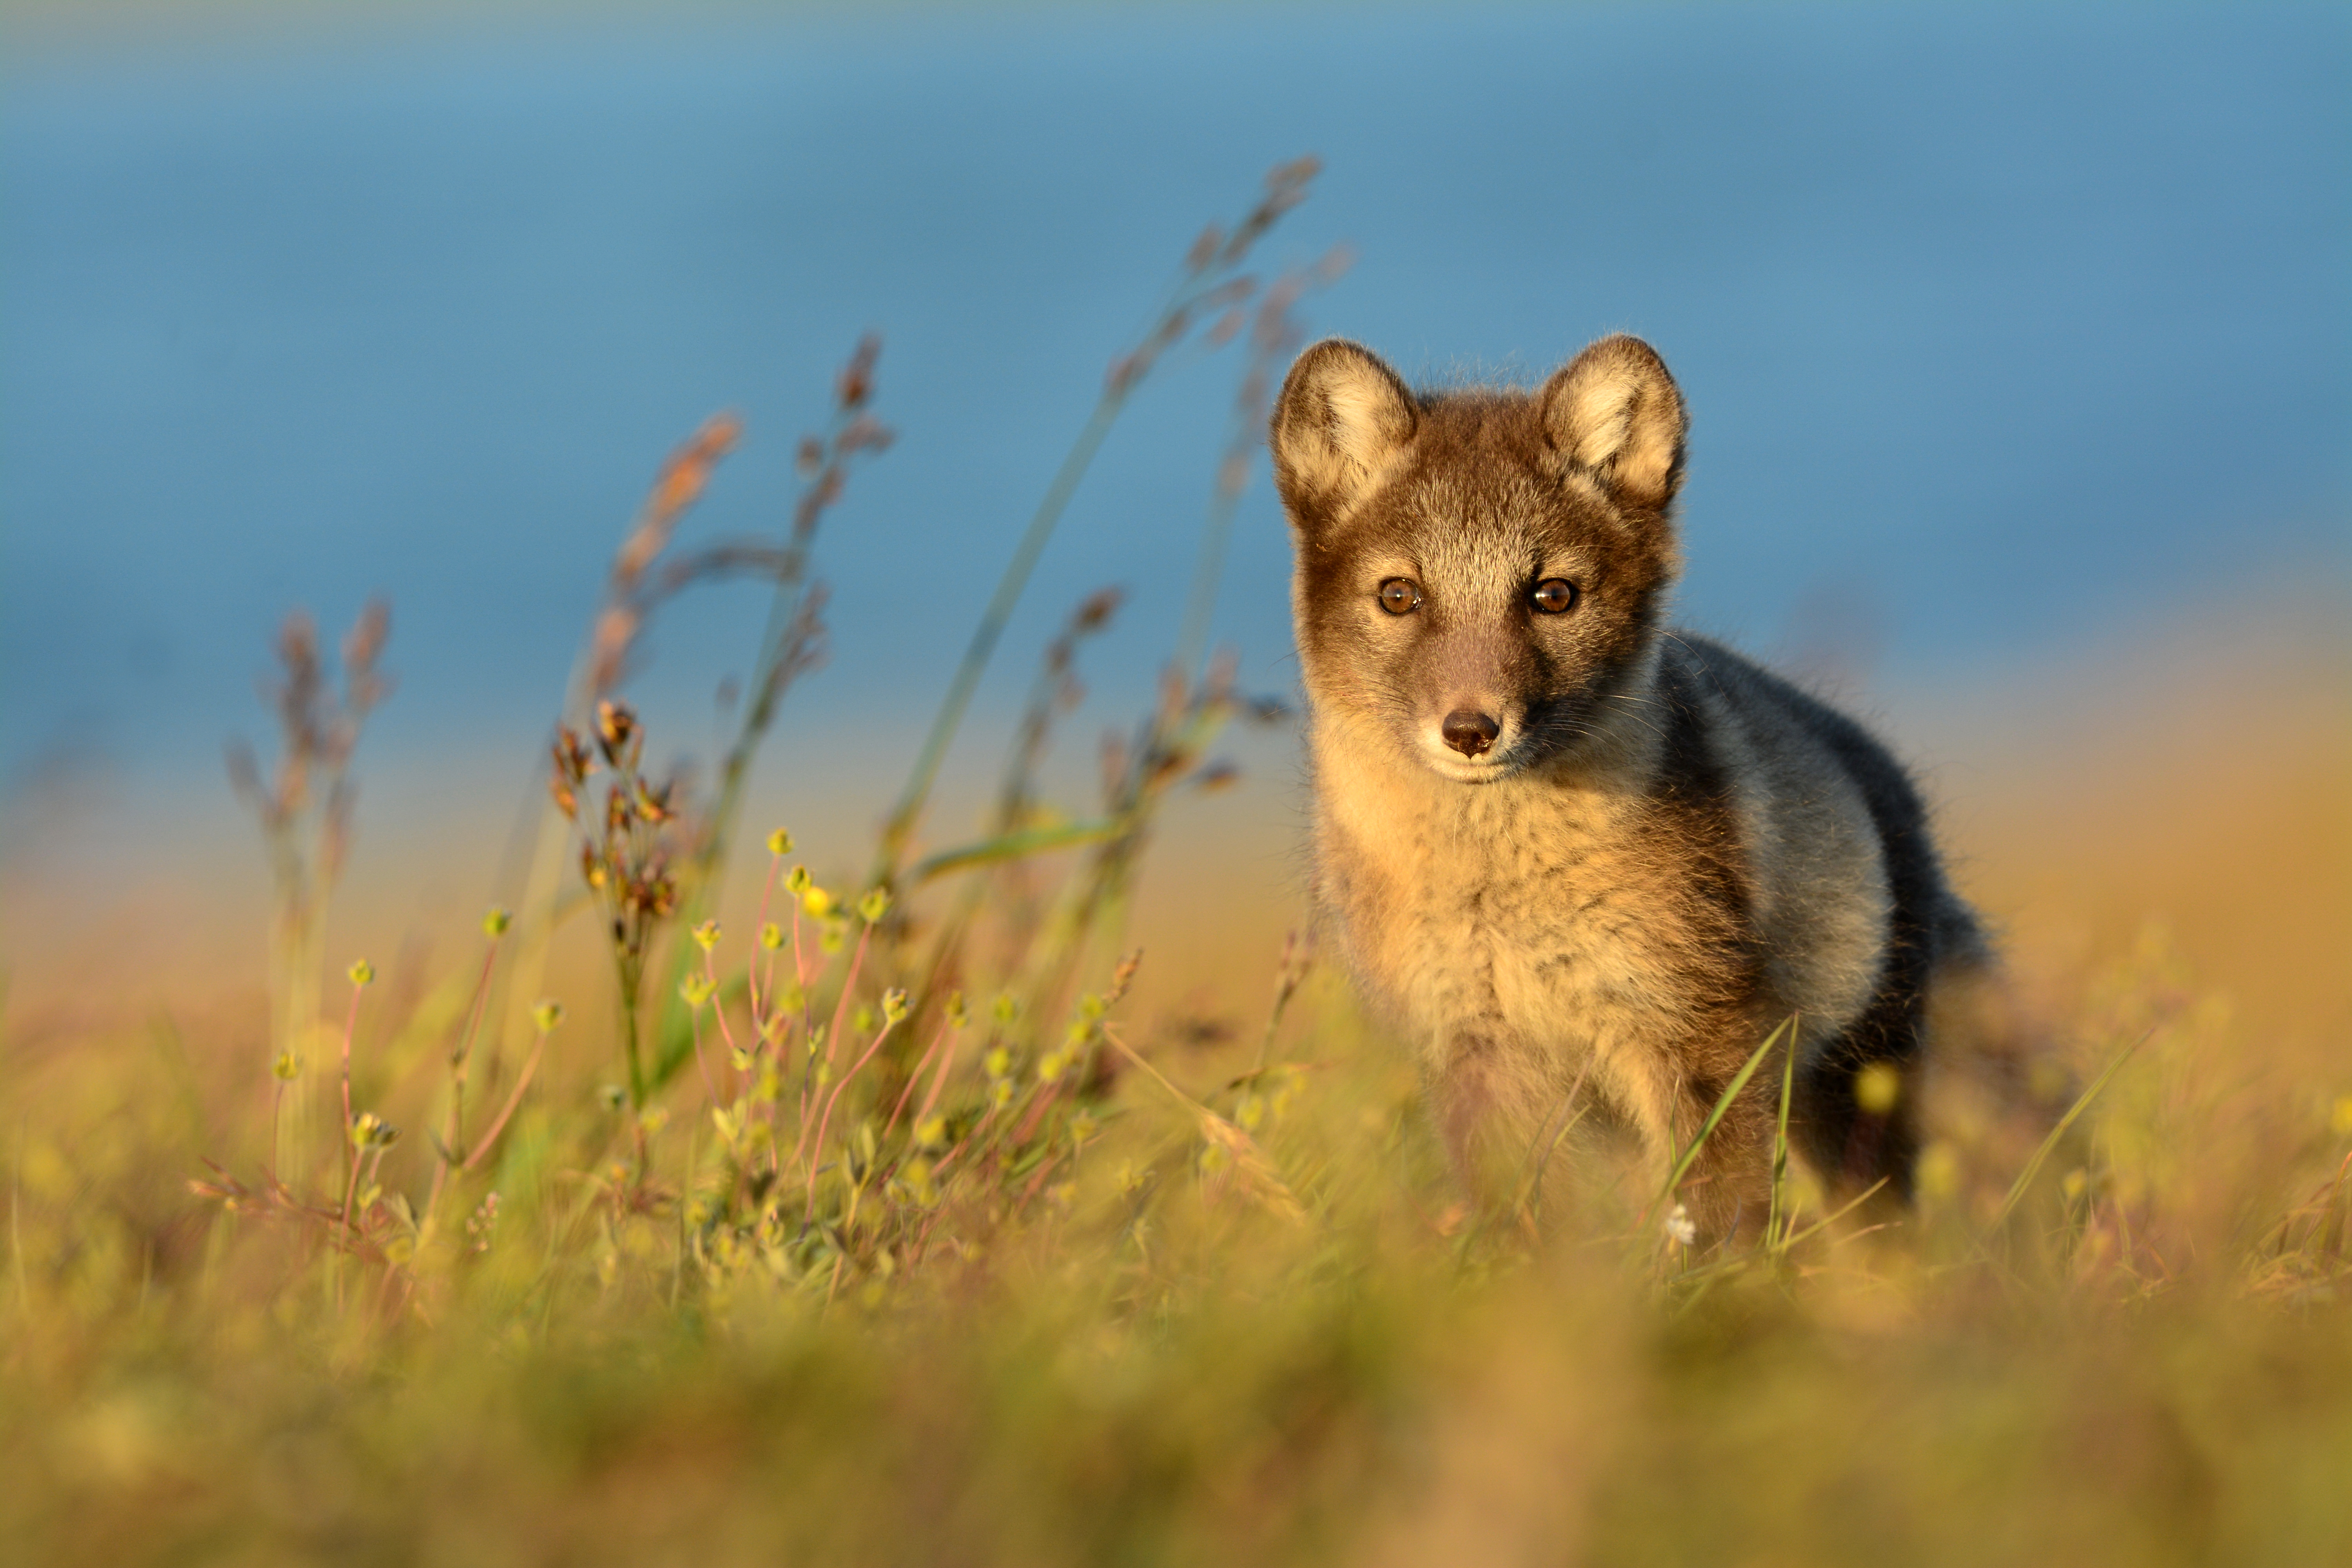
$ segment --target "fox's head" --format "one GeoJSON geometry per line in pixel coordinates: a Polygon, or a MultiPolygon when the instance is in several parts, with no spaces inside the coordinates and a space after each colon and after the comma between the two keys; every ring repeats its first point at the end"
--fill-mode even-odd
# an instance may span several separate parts
{"type": "Polygon", "coordinates": [[[1677,563],[1669,510],[1682,476],[1686,423],[1681,395],[1659,356],[1640,340],[1620,335],[1596,342],[1535,391],[1484,390],[1414,395],[1385,363],[1359,345],[1334,338],[1306,350],[1289,373],[1271,420],[1274,468],[1297,546],[1293,605],[1305,680],[1312,700],[1383,727],[1410,755],[1451,780],[1485,783],[1563,755],[1598,730],[1608,705],[1643,679],[1677,563]]]}

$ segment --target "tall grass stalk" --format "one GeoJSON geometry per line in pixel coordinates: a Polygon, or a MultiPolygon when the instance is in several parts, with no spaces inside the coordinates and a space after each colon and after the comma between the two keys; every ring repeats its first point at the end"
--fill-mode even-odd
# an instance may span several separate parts
{"type": "Polygon", "coordinates": [[[877,886],[895,883],[940,768],[984,672],[1037,563],[1083,478],[1131,395],[1165,353],[1182,340],[1202,314],[1234,310],[1255,285],[1237,272],[1255,244],[1284,213],[1302,200],[1320,163],[1309,156],[1278,166],[1266,176],[1266,193],[1227,237],[1213,226],[1196,240],[1179,281],[1139,345],[1114,360],[1095,405],[1053,477],[993,591],[884,826],[869,882],[877,886]]]}

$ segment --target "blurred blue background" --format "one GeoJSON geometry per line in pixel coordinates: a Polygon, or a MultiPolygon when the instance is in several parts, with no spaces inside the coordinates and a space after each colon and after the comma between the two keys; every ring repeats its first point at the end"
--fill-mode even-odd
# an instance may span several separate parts
{"type": "MultiPolygon", "coordinates": [[[[711,411],[738,408],[749,429],[686,537],[782,527],[795,489],[790,454],[860,331],[884,333],[878,409],[901,437],[827,524],[818,570],[833,584],[834,660],[786,712],[776,764],[893,786],[1013,540],[1101,384],[1202,222],[1239,211],[1271,163],[1314,151],[1328,172],[1265,251],[1277,264],[1351,242],[1356,269],[1308,306],[1311,327],[1370,342],[1411,374],[1540,375],[1595,334],[1629,329],[1662,348],[1695,409],[1685,617],[1770,654],[1820,630],[1875,655],[1879,679],[1930,679],[2074,647],[2101,626],[2280,573],[2341,584],[2352,495],[2352,14],[2342,7],[1872,7],[1836,5],[629,12],[238,26],[19,27],[0,83],[0,777],[142,779],[220,802],[220,740],[268,729],[252,694],[278,617],[299,602],[337,634],[370,592],[391,596],[399,689],[367,743],[375,757],[497,754],[520,787],[622,533],[662,456],[711,411]]],[[[1133,404],[1050,551],[984,700],[1009,708],[1055,621],[1088,588],[1125,584],[1131,608],[1090,671],[1103,714],[1132,707],[1172,639],[1239,363],[1182,354],[1133,404]]],[[[713,689],[751,658],[765,595],[745,585],[699,597],[659,623],[643,689],[680,741],[708,746],[713,689]]],[[[1289,689],[1286,539],[1261,468],[1243,510],[1218,625],[1256,689],[1289,689]]]]}

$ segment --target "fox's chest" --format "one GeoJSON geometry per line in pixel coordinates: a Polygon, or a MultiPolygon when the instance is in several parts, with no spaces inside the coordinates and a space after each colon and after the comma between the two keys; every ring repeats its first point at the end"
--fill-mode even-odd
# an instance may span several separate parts
{"type": "Polygon", "coordinates": [[[1478,1037],[1559,1058],[1663,1026],[1689,1005],[1689,984],[1677,960],[1683,921],[1631,807],[1604,799],[1475,799],[1419,813],[1383,812],[1374,825],[1365,802],[1327,797],[1318,836],[1323,886],[1360,981],[1432,1052],[1478,1037]]]}

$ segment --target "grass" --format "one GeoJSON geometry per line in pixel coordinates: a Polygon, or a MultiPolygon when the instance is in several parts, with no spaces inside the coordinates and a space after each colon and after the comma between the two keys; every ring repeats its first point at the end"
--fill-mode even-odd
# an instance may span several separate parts
{"type": "MultiPolygon", "coordinates": [[[[1448,1180],[1402,1053],[1359,1017],[1342,980],[1209,896],[1151,915],[1134,898],[1152,837],[1178,835],[1231,720],[1268,719],[1197,646],[1238,483],[1229,452],[1211,489],[1194,606],[1160,699],[1112,749],[1098,812],[1054,811],[1039,773],[1086,642],[1110,624],[1116,596],[1089,598],[1052,648],[975,838],[925,826],[944,741],[926,749],[861,882],[818,875],[866,854],[739,831],[756,752],[823,645],[818,522],[887,443],[871,343],[850,361],[788,535],[683,551],[673,536],[735,434],[716,421],[672,458],[625,547],[556,731],[540,871],[443,965],[330,965],[319,947],[350,824],[342,782],[380,685],[381,617],[354,636],[339,698],[311,634],[289,635],[279,769],[239,764],[272,851],[278,959],[266,987],[235,975],[158,1009],[9,995],[0,1096],[9,1241],[0,1311],[0,1538],[18,1562],[1845,1563],[2321,1563],[2352,1556],[2352,1339],[2345,1314],[2352,1148],[2341,648],[2164,689],[2152,732],[2026,754],[1957,816],[1965,881],[2008,922],[2018,1032],[2034,1040],[2048,1137],[2018,1136],[1954,1084],[1911,1211],[1833,1209],[1785,1154],[1789,1063],[1767,1037],[1739,1076],[1776,1075],[1784,1106],[1770,1217],[1759,1246],[1694,1254],[1674,1205],[1696,1142],[1664,1186],[1569,1103],[1525,1155],[1508,1210],[1467,1214],[1448,1180]],[[625,693],[638,631],[696,582],[749,571],[776,584],[747,710],[712,800],[643,768],[647,730],[625,693]],[[1194,995],[1129,946],[1138,920],[1230,931],[1214,968],[1273,973],[1272,996],[1194,995]],[[2179,748],[2186,713],[2231,743],[2179,748]]],[[[1260,288],[1239,266],[1312,172],[1291,165],[1241,220],[1202,237],[1031,527],[1041,542],[1133,381],[1191,332],[1248,342],[1235,426],[1249,427],[1315,271],[1260,288]]],[[[953,733],[1036,552],[1024,541],[932,731],[953,733]]]]}

